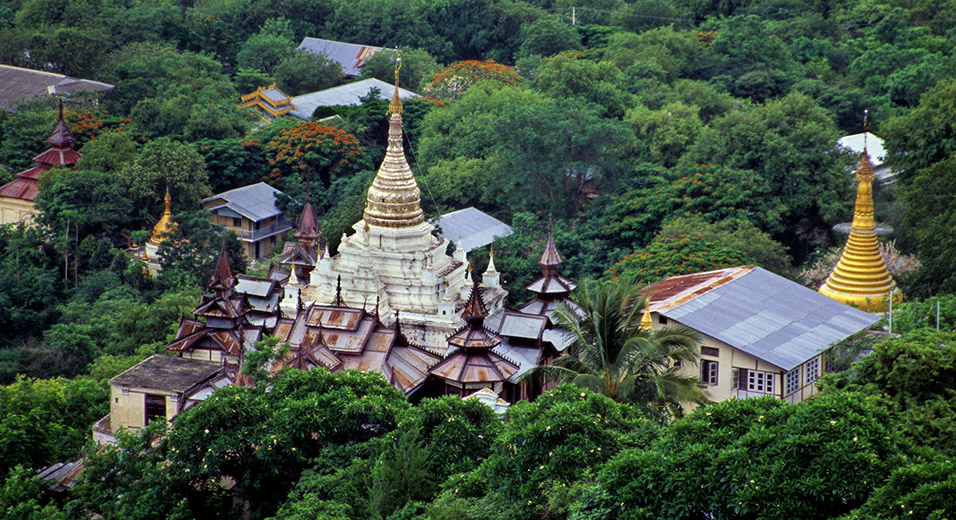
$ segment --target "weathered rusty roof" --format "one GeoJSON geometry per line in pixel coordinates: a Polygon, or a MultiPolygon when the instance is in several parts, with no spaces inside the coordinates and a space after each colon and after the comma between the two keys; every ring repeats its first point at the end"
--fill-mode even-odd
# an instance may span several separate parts
{"type": "Polygon", "coordinates": [[[559,295],[564,294],[568,294],[578,286],[574,282],[557,273],[549,273],[538,278],[526,287],[528,291],[539,294],[559,295]]]}
{"type": "Polygon", "coordinates": [[[562,263],[562,260],[558,252],[553,239],[553,233],[549,233],[547,242],[544,250],[539,260],[539,264],[546,267],[555,267],[562,263]]]}
{"type": "Polygon", "coordinates": [[[294,234],[295,238],[302,240],[303,238],[308,239],[316,239],[319,235],[318,225],[311,202],[307,201],[304,207],[297,224],[297,228],[294,234]]]}
{"type": "Polygon", "coordinates": [[[429,371],[430,375],[443,379],[461,384],[502,382],[507,380],[519,370],[518,365],[489,350],[459,349],[452,353],[429,371]]]}

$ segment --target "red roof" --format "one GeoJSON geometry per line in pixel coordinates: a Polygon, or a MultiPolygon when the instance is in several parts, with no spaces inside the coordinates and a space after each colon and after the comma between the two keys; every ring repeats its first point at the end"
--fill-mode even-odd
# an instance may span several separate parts
{"type": "Polygon", "coordinates": [[[670,277],[656,283],[645,289],[645,296],[648,292],[652,311],[659,312],[667,310],[680,305],[727,283],[753,270],[756,266],[748,265],[739,267],[727,268],[713,271],[670,277]]]}
{"type": "Polygon", "coordinates": [[[34,158],[33,161],[47,165],[71,166],[77,163],[82,157],[82,155],[70,148],[61,148],[55,147],[47,150],[34,158]]]}
{"type": "Polygon", "coordinates": [[[29,178],[18,177],[18,178],[5,185],[0,188],[0,197],[4,197],[30,201],[34,201],[37,197],[39,193],[39,189],[36,180],[29,178]]]}

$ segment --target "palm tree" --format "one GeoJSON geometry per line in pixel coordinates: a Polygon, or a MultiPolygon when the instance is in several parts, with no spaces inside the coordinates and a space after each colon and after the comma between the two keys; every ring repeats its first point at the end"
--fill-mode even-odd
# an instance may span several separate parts
{"type": "Polygon", "coordinates": [[[668,326],[658,330],[643,330],[640,325],[645,300],[640,297],[638,287],[627,284],[588,284],[578,292],[578,310],[561,304],[554,313],[556,325],[571,333],[573,341],[567,353],[556,360],[552,366],[539,366],[529,373],[542,376],[546,380],[561,383],[571,383],[605,395],[619,402],[626,402],[660,411],[668,409],[680,415],[680,402],[710,403],[698,378],[679,375],[680,363],[698,364],[700,335],[684,326],[668,326]]]}

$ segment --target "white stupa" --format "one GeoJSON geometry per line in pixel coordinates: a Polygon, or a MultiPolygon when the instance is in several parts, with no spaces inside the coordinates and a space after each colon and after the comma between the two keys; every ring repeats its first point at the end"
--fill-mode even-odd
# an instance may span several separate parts
{"type": "MultiPolygon", "coordinates": [[[[396,92],[389,106],[390,120],[386,155],[368,192],[364,218],[353,225],[355,233],[342,239],[336,256],[322,255],[301,294],[304,301],[328,304],[335,302],[377,313],[387,326],[394,322],[396,310],[400,311],[402,331],[411,342],[442,352],[447,348],[446,339],[465,324],[460,314],[471,290],[471,281],[466,279],[468,268],[464,251],[457,251],[453,257],[446,254],[449,240],[432,235],[434,226],[425,221],[420,204],[420,191],[403,153],[402,105],[398,95],[396,70],[396,92]]],[[[506,291],[493,281],[482,293],[491,315],[501,308],[506,291]]]]}

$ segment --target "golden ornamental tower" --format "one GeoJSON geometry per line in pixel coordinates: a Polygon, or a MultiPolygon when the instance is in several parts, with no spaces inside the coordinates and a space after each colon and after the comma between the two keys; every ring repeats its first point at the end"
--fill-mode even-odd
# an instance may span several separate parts
{"type": "Polygon", "coordinates": [[[364,218],[365,223],[372,226],[393,227],[406,227],[415,226],[423,222],[424,218],[420,203],[420,191],[405,157],[402,142],[402,105],[399,95],[398,79],[401,61],[395,71],[395,94],[389,105],[390,117],[386,155],[368,192],[364,218]]]}
{"type": "Polygon", "coordinates": [[[858,183],[854,214],[847,243],[836,267],[819,290],[820,293],[842,303],[870,312],[882,312],[887,310],[891,293],[896,301],[901,301],[901,293],[893,292],[895,284],[888,272],[877,240],[875,222],[873,212],[873,167],[865,147],[855,171],[858,183]]]}

